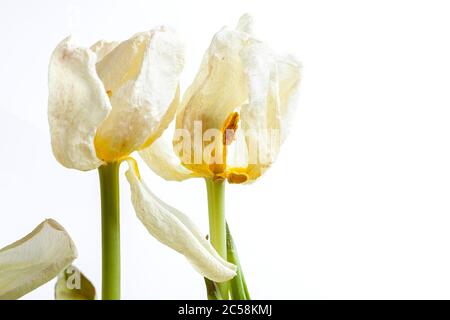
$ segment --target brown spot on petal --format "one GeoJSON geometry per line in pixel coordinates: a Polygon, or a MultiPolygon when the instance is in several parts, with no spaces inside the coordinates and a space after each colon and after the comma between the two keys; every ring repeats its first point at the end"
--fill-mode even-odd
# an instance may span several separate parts
{"type": "Polygon", "coordinates": [[[221,164],[213,163],[208,166],[210,171],[215,175],[219,175],[225,172],[226,166],[226,164],[221,164]]]}
{"type": "Polygon", "coordinates": [[[112,96],[112,91],[111,90],[107,90],[106,92],[109,98],[113,97],[112,96]]]}
{"type": "Polygon", "coordinates": [[[249,178],[247,174],[243,173],[234,173],[232,172],[228,174],[227,179],[229,183],[234,184],[238,184],[246,182],[248,179],[249,178]]]}

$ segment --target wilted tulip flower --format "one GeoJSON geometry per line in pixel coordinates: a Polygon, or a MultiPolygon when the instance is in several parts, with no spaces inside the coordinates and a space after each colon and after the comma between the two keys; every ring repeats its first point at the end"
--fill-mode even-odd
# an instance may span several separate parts
{"type": "Polygon", "coordinates": [[[16,299],[44,284],[54,278],[75,260],[77,256],[77,250],[67,231],[58,223],[54,220],[48,219],[37,226],[31,233],[19,240],[7,246],[0,250],[0,300],[9,299],[16,299]]]}
{"type": "MultiPolygon", "coordinates": [[[[48,114],[53,152],[56,158],[63,166],[80,170],[99,169],[102,201],[103,294],[104,299],[120,299],[119,187],[118,182],[119,164],[134,151],[146,148],[159,138],[174,117],[179,104],[179,77],[184,65],[184,49],[175,32],[165,26],[139,33],[122,43],[99,42],[90,48],[85,48],[75,45],[68,37],[58,45],[51,58],[49,70],[49,102],[48,114]]],[[[128,173],[134,203],[138,216],[148,229],[158,240],[186,256],[201,274],[215,281],[225,281],[236,275],[234,266],[221,259],[207,241],[203,240],[187,217],[180,215],[156,198],[144,185],[133,166],[128,173]]]]}
{"type": "MultiPolygon", "coordinates": [[[[184,95],[176,119],[176,129],[172,145],[161,138],[140,153],[145,162],[158,174],[165,179],[179,181],[194,177],[204,177],[207,183],[211,242],[223,258],[227,259],[226,226],[224,211],[224,180],[233,183],[242,183],[251,182],[259,178],[274,161],[287,134],[297,104],[298,90],[300,82],[300,64],[293,56],[277,56],[266,44],[255,37],[252,32],[252,21],[249,15],[243,15],[235,30],[225,27],[216,34],[205,54],[200,69],[193,82],[184,95]]],[[[225,284],[221,284],[221,298],[235,297],[237,292],[229,292],[225,284]]]]}
{"type": "Polygon", "coordinates": [[[67,38],[58,45],[51,58],[49,69],[49,86],[48,115],[54,155],[59,162],[66,167],[81,170],[89,170],[98,168],[102,165],[119,161],[125,158],[132,152],[143,148],[159,137],[172,119],[178,105],[178,80],[184,64],[183,46],[174,32],[165,26],[151,31],[139,33],[122,43],[109,43],[102,41],[89,48],[84,48],[73,44],[71,38],[67,38]]]}

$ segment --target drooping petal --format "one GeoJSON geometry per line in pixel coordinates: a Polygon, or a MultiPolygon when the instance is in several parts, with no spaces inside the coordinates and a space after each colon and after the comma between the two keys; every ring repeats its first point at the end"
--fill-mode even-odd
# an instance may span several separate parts
{"type": "Polygon", "coordinates": [[[53,153],[56,158],[63,166],[84,171],[94,169],[100,166],[103,162],[97,157],[94,145],[94,139],[97,128],[107,116],[111,108],[110,102],[104,87],[96,72],[95,64],[97,59],[95,53],[88,49],[76,46],[72,43],[70,38],[66,38],[55,49],[50,60],[48,86],[49,86],[48,115],[53,153]]]}
{"type": "Polygon", "coordinates": [[[184,47],[174,31],[166,27],[161,27],[150,31],[139,33],[116,47],[97,64],[97,71],[111,99],[112,110],[108,117],[98,129],[95,141],[97,152],[100,158],[106,161],[115,160],[148,145],[159,137],[174,117],[179,103],[178,91],[179,76],[184,65],[184,47]]]}
{"type": "Polygon", "coordinates": [[[149,190],[140,177],[135,162],[129,163],[130,169],[125,173],[130,184],[132,195],[132,202],[138,217],[152,236],[162,243],[185,256],[188,260],[201,275],[211,280],[218,282],[226,281],[232,278],[236,275],[236,266],[224,260],[220,256],[205,238],[188,217],[176,209],[171,207],[159,199],[149,190]]]}
{"type": "Polygon", "coordinates": [[[79,269],[72,265],[70,265],[58,275],[57,281],[55,285],[55,300],[96,300],[96,290],[94,286],[91,282],[79,269]]]}
{"type": "Polygon", "coordinates": [[[43,222],[38,226],[29,234],[20,240],[0,250],[0,299],[16,299],[42,285],[55,277],[70,264],[77,256],[76,248],[70,237],[63,227],[54,220],[48,219],[43,222]]]}
{"type": "Polygon", "coordinates": [[[180,181],[185,180],[194,176],[192,172],[182,165],[180,160],[176,155],[174,151],[172,142],[169,136],[172,133],[168,130],[166,130],[161,137],[160,137],[149,146],[139,151],[140,156],[151,169],[157,174],[163,178],[170,181],[180,181]]]}

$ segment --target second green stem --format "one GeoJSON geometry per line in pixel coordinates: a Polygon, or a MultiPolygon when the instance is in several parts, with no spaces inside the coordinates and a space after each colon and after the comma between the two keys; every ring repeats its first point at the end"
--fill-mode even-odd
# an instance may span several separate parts
{"type": "MultiPolygon", "coordinates": [[[[214,181],[206,178],[207,193],[208,197],[209,224],[210,234],[210,241],[212,245],[223,259],[227,260],[226,224],[225,215],[225,181],[214,181]]],[[[229,286],[227,281],[222,283],[218,283],[221,294],[224,300],[228,300],[229,294],[229,286]]]]}

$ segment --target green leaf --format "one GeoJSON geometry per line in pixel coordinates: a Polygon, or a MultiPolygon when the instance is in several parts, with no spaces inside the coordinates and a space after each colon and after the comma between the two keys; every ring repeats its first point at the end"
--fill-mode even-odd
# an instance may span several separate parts
{"type": "MultiPolygon", "coordinates": [[[[227,260],[237,266],[237,272],[236,276],[232,279],[228,281],[230,288],[230,294],[232,300],[251,300],[250,296],[242,269],[239,259],[235,243],[234,243],[228,224],[226,224],[227,239],[227,260]]],[[[218,284],[204,277],[207,291],[208,300],[223,300],[219,289],[218,284]]]]}
{"type": "Polygon", "coordinates": [[[237,274],[234,278],[229,281],[230,285],[230,292],[232,300],[251,300],[248,290],[242,269],[240,264],[238,255],[237,250],[227,223],[226,225],[227,237],[227,260],[237,266],[237,274]]]}
{"type": "Polygon", "coordinates": [[[96,300],[96,292],[95,288],[91,282],[81,273],[79,269],[72,265],[71,265],[59,274],[55,287],[55,300],[96,300]]]}

